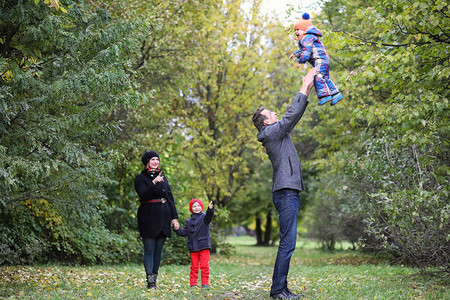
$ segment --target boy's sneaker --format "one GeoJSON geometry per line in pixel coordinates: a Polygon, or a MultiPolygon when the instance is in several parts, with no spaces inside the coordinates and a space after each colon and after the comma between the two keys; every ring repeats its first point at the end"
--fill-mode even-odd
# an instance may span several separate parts
{"type": "Polygon", "coordinates": [[[332,105],[332,106],[336,104],[341,100],[343,99],[343,95],[339,93],[335,95],[332,98],[332,100],[330,104],[332,105]]]}
{"type": "Polygon", "coordinates": [[[323,105],[332,100],[334,98],[331,96],[326,96],[321,98],[320,97],[318,105],[323,105]]]}
{"type": "Polygon", "coordinates": [[[205,284],[207,285],[202,285],[202,288],[209,288],[209,285],[205,284]]]}

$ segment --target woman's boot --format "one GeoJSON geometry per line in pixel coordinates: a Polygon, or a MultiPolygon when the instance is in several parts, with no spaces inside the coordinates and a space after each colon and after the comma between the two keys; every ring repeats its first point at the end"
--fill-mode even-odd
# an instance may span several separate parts
{"type": "Polygon", "coordinates": [[[154,273],[153,276],[155,276],[155,280],[154,287],[152,288],[157,289],[158,287],[156,285],[156,279],[158,279],[158,273],[154,273]]]}
{"type": "Polygon", "coordinates": [[[153,273],[151,274],[147,274],[147,282],[148,286],[146,287],[150,288],[157,289],[156,282],[158,273],[157,275],[157,273],[153,273]]]}

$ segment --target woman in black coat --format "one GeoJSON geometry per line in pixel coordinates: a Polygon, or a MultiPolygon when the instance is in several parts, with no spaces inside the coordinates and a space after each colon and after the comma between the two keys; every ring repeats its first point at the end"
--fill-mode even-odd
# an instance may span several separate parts
{"type": "Polygon", "coordinates": [[[175,229],[179,229],[178,216],[172,192],[168,181],[162,173],[160,167],[159,154],[155,151],[151,150],[144,153],[142,157],[142,162],[146,168],[135,178],[135,188],[141,203],[138,209],[138,224],[140,235],[143,241],[144,247],[144,266],[146,273],[148,288],[156,288],[157,277],[162,255],[162,251],[166,238],[171,236],[171,223],[175,229]]]}

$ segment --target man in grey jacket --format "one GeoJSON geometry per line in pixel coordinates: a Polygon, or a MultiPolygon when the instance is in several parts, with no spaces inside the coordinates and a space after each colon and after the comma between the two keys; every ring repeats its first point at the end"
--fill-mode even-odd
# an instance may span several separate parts
{"type": "Polygon", "coordinates": [[[265,148],[273,168],[273,175],[272,196],[274,205],[279,213],[280,231],[280,239],[278,251],[273,274],[270,296],[276,299],[299,299],[299,295],[292,293],[287,286],[287,278],[289,267],[291,257],[295,249],[297,232],[297,226],[298,212],[300,204],[299,192],[305,189],[302,177],[301,167],[296,149],[289,134],[302,117],[305,110],[309,102],[307,98],[314,83],[314,78],[318,71],[313,67],[303,79],[303,84],[293,101],[285,116],[279,120],[276,113],[268,110],[261,106],[255,111],[252,120],[255,126],[258,130],[257,139],[265,148]]]}

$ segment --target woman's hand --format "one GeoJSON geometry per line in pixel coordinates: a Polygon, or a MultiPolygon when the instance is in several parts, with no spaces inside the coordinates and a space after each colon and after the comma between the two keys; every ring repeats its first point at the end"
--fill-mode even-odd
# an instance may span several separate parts
{"type": "Polygon", "coordinates": [[[213,207],[213,203],[212,200],[209,204],[209,209],[211,209],[212,211],[213,207]]]}
{"type": "Polygon", "coordinates": [[[152,181],[155,186],[158,182],[163,182],[164,180],[164,175],[161,175],[162,172],[160,172],[157,177],[155,177],[152,181]]]}

